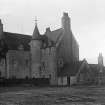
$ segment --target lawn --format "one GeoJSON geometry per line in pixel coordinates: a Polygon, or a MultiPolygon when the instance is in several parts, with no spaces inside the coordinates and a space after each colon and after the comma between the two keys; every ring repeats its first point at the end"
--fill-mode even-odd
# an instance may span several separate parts
{"type": "Polygon", "coordinates": [[[0,105],[105,105],[105,87],[52,87],[54,88],[48,87],[39,88],[37,87],[12,87],[6,88],[0,88],[0,105]]]}

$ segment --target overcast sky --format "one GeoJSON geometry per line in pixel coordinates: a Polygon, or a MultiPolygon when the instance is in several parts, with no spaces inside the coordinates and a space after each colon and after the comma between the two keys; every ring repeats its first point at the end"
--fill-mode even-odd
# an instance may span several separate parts
{"type": "Polygon", "coordinates": [[[19,33],[30,34],[30,36],[33,32],[33,31],[35,24],[35,17],[37,17],[39,30],[42,35],[45,31],[46,27],[51,27],[51,30],[53,30],[61,27],[61,19],[63,12],[68,12],[71,19],[71,26],[73,33],[77,40],[79,44],[80,48],[80,60],[84,58],[86,58],[89,63],[97,63],[97,59],[99,52],[103,52],[102,53],[105,58],[105,0],[0,0],[0,18],[1,18],[4,25],[4,31],[19,33]]]}

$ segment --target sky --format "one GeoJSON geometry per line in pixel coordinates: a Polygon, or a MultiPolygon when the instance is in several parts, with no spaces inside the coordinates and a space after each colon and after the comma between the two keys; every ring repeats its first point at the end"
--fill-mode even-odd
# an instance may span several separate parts
{"type": "MultiPolygon", "coordinates": [[[[0,0],[0,17],[4,26],[4,31],[16,33],[28,34],[32,35],[35,25],[35,19],[37,16],[37,21],[39,30],[42,35],[45,31],[47,27],[50,27],[52,31],[61,27],[61,18],[63,14],[63,12],[68,12],[69,15],[71,19],[71,28],[73,33],[77,40],[79,44],[80,52],[80,60],[84,59],[85,58],[87,59],[88,63],[97,63],[97,59],[100,51],[101,52],[102,52],[104,58],[105,56],[105,0],[0,0]]],[[[105,61],[104,59],[104,63],[105,65],[105,61]]]]}

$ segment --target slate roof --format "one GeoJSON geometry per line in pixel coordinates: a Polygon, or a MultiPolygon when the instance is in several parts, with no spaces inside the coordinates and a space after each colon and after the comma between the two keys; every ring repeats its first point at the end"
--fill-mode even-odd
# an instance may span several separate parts
{"type": "Polygon", "coordinates": [[[63,29],[61,28],[56,30],[49,32],[51,33],[47,35],[49,39],[50,39],[55,42],[57,41],[59,37],[63,34],[63,29]]]}
{"type": "Polygon", "coordinates": [[[40,40],[41,38],[41,36],[38,29],[37,25],[36,23],[35,28],[33,32],[32,39],[36,40],[40,40]]]}
{"type": "Polygon", "coordinates": [[[25,51],[31,50],[30,49],[30,48],[29,44],[32,38],[32,36],[28,35],[19,34],[15,33],[5,32],[4,32],[3,36],[4,34],[4,39],[7,46],[8,46],[8,50],[17,50],[20,45],[23,45],[25,51]]]}
{"type": "MultiPolygon", "coordinates": [[[[4,40],[6,45],[7,45],[9,51],[10,50],[18,50],[19,46],[22,45],[23,45],[25,51],[29,51],[30,49],[30,45],[29,44],[31,40],[32,39],[33,39],[31,35],[26,35],[14,33],[6,32],[4,32],[3,35],[4,40]]],[[[42,48],[44,48],[51,47],[55,45],[55,44],[52,40],[48,39],[49,38],[45,35],[39,35],[40,37],[41,42],[42,40],[42,48]],[[47,44],[46,45],[45,47],[43,46],[44,44],[43,43],[47,44]],[[50,41],[50,45],[49,43],[50,41]]]]}
{"type": "Polygon", "coordinates": [[[75,76],[78,72],[80,67],[83,62],[84,61],[76,61],[78,62],[73,62],[69,64],[64,64],[64,67],[59,71],[58,72],[58,76],[75,76]]]}

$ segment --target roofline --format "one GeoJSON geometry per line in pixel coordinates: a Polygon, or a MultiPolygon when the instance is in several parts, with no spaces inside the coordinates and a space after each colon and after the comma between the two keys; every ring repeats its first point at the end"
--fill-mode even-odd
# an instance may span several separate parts
{"type": "Polygon", "coordinates": [[[32,37],[32,35],[19,33],[9,32],[4,31],[4,33],[8,33],[17,35],[28,36],[32,37]]]}

